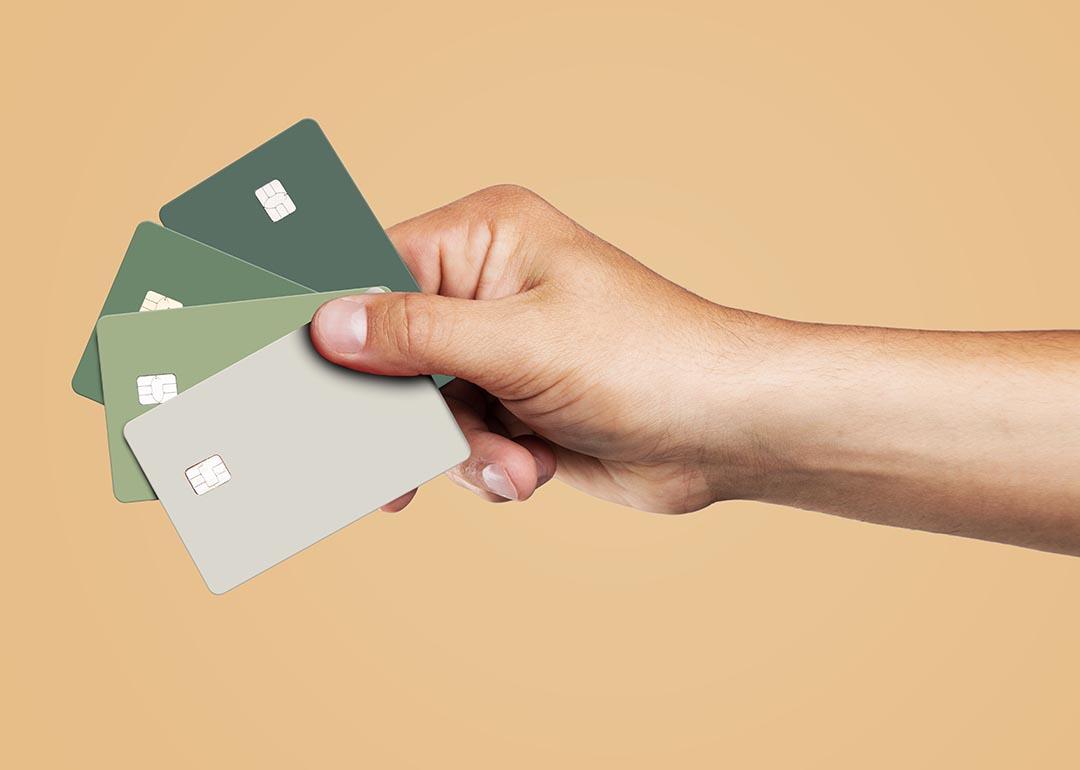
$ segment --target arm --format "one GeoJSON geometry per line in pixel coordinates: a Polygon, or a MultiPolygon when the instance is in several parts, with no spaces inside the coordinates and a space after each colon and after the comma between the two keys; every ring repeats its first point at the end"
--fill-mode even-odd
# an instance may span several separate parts
{"type": "Polygon", "coordinates": [[[1080,333],[1067,331],[982,333],[921,331],[781,323],[776,357],[758,383],[764,407],[757,418],[771,440],[772,466],[758,493],[760,499],[882,523],[1012,543],[1080,555],[1080,333]]]}
{"type": "Polygon", "coordinates": [[[769,501],[878,522],[1080,554],[1080,332],[958,333],[801,324],[719,306],[669,282],[520,187],[491,188],[397,226],[388,232],[425,293],[353,297],[324,304],[312,321],[312,339],[320,353],[340,365],[382,374],[446,373],[461,378],[443,390],[472,448],[472,456],[449,476],[489,501],[524,500],[553,475],[595,496],[651,511],[679,513],[733,497],[769,501]]]}

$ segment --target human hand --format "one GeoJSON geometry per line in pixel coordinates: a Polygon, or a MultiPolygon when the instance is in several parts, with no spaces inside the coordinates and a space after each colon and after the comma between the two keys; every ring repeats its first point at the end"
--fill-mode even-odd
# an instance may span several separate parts
{"type": "MultiPolygon", "coordinates": [[[[530,191],[502,185],[484,190],[389,229],[389,235],[424,292],[366,295],[330,301],[315,314],[310,330],[320,354],[345,367],[386,375],[445,373],[460,378],[442,390],[472,449],[470,459],[447,474],[457,483],[491,501],[524,500],[553,476],[598,497],[651,511],[682,512],[698,509],[721,497],[749,496],[761,464],[744,398],[729,386],[747,364],[747,336],[767,335],[771,319],[717,306],[664,279],[612,245],[591,234],[530,191]]],[[[397,511],[410,501],[410,494],[387,507],[397,511]]]]}
{"type": "MultiPolygon", "coordinates": [[[[375,294],[335,300],[320,307],[312,321],[313,343],[328,360],[360,370],[391,375],[442,373],[459,377],[443,391],[472,448],[470,458],[448,475],[488,500],[525,499],[554,475],[593,495],[649,511],[684,513],[730,497],[762,500],[886,523],[1080,554],[1080,397],[1080,331],[948,332],[799,323],[721,307],[669,282],[520,187],[490,188],[392,228],[388,233],[425,293],[375,294]]],[[[385,507],[397,511],[410,501],[411,493],[385,507]]]]}

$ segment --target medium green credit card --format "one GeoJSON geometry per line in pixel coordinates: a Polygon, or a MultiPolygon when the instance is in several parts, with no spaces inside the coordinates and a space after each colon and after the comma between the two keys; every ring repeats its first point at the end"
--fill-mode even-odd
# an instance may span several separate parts
{"type": "MultiPolygon", "coordinates": [[[[114,314],[157,310],[268,297],[308,294],[313,291],[291,280],[150,222],[142,222],[136,229],[98,317],[114,314]]],[[[103,399],[96,331],[92,331],[72,380],[74,392],[101,403],[103,399]]]]}
{"type": "MultiPolygon", "coordinates": [[[[329,291],[363,285],[382,285],[394,291],[416,292],[420,289],[317,122],[305,118],[160,208],[160,220],[165,226],[318,291],[329,291]]],[[[436,375],[435,382],[441,386],[451,378],[436,375]]]]}
{"type": "Polygon", "coordinates": [[[188,307],[153,313],[140,312],[103,316],[96,327],[100,358],[113,489],[116,498],[122,502],[153,500],[156,496],[122,435],[127,421],[179,395],[192,386],[309,322],[316,309],[324,302],[342,296],[381,289],[354,289],[188,307]]]}

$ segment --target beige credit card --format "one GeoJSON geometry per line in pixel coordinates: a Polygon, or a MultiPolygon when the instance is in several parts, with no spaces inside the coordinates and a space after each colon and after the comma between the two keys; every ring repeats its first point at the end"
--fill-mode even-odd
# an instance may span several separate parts
{"type": "Polygon", "coordinates": [[[128,421],[183,393],[188,388],[307,323],[321,303],[348,294],[384,290],[380,287],[318,294],[311,293],[179,308],[163,312],[138,312],[103,316],[97,326],[101,382],[106,412],[106,424],[113,492],[120,502],[150,501],[156,497],[123,437],[122,430],[128,421]]]}
{"type": "Polygon", "coordinates": [[[287,335],[127,423],[123,434],[212,593],[223,593],[465,460],[470,449],[436,386],[429,377],[397,378],[359,373],[327,362],[314,350],[307,326],[287,335]]]}

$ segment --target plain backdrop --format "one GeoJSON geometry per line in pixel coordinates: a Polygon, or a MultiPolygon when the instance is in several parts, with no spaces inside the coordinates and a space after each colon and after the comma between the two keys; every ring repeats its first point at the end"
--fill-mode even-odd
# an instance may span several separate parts
{"type": "Polygon", "coordinates": [[[1078,326],[1080,14],[1073,3],[588,3],[327,4],[313,3],[25,3],[7,10],[0,35],[3,279],[3,512],[0,518],[0,766],[24,768],[359,767],[387,768],[1076,767],[1080,675],[1080,560],[989,544],[883,528],[760,504],[726,503],[682,518],[650,515],[591,500],[556,481],[524,505],[487,506],[442,478],[426,487],[404,514],[375,514],[222,598],[209,594],[157,504],[120,505],[111,498],[102,409],[72,394],[68,382],[133,228],[171,198],[303,116],[316,117],[386,225],[496,182],[522,183],[658,271],[718,302],[807,320],[978,329],[1078,326]]]}

